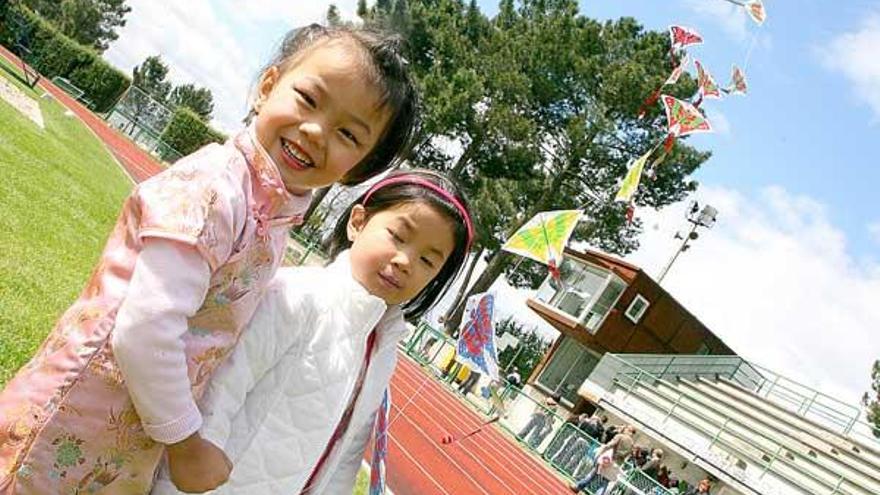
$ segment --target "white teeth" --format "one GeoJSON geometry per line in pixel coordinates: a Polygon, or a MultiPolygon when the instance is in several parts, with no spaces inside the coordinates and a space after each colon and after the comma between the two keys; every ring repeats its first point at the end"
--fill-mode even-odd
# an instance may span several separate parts
{"type": "Polygon", "coordinates": [[[282,146],[286,152],[305,164],[305,165],[310,166],[314,163],[301,153],[294,147],[288,144],[288,142],[282,139],[282,146]]]}

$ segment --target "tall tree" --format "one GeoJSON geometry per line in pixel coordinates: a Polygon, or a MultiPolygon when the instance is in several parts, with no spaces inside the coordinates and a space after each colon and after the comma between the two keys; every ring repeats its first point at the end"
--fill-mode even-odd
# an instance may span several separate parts
{"type": "Polygon", "coordinates": [[[22,4],[33,10],[48,20],[53,22],[60,17],[61,7],[61,2],[54,0],[20,0],[22,4]]]}
{"type": "Polygon", "coordinates": [[[187,107],[201,117],[206,122],[210,120],[213,110],[213,96],[211,91],[206,88],[198,88],[192,84],[186,84],[174,87],[169,94],[167,99],[170,106],[175,108],[181,106],[187,107]]]}
{"type": "Polygon", "coordinates": [[[342,19],[338,9],[335,4],[331,4],[328,9],[326,16],[326,20],[329,25],[333,26],[342,24],[342,19]]]}
{"type": "Polygon", "coordinates": [[[170,116],[168,111],[164,106],[167,97],[172,85],[166,79],[169,69],[162,61],[158,54],[145,59],[143,63],[134,68],[132,84],[123,102],[125,111],[129,114],[132,124],[127,132],[132,133],[138,125],[149,127],[154,132],[161,133],[170,116]]]}
{"type": "MultiPolygon", "coordinates": [[[[610,201],[618,180],[625,172],[628,161],[644,152],[663,135],[663,120],[658,110],[641,120],[636,117],[642,98],[662,81],[669,69],[665,58],[668,40],[662,33],[645,32],[637,22],[628,18],[601,23],[580,16],[574,0],[525,0],[517,10],[511,2],[502,2],[487,48],[482,54],[482,65],[487,73],[494,73],[493,64],[502,64],[524,79],[528,95],[513,106],[514,114],[529,116],[536,133],[540,157],[531,164],[518,187],[529,199],[515,218],[497,231],[504,240],[537,212],[555,209],[583,209],[592,220],[578,228],[574,236],[613,253],[624,254],[636,248],[640,223],[626,223],[623,207],[610,201]]],[[[658,171],[656,180],[646,182],[635,199],[638,205],[658,208],[681,199],[697,185],[687,177],[709,157],[708,153],[699,152],[680,141],[667,161],[658,171]]],[[[490,256],[487,267],[470,288],[468,295],[488,290],[497,278],[512,268],[514,256],[497,250],[490,256]]],[[[464,173],[477,179],[487,174],[486,167],[475,162],[463,168],[464,173]]],[[[448,329],[458,327],[465,297],[447,317],[448,329]]],[[[689,96],[694,90],[693,80],[686,79],[673,92],[678,96],[689,96]]],[[[519,275],[512,281],[527,284],[534,283],[536,277],[519,275]]],[[[535,276],[545,270],[526,264],[526,271],[535,276]]]]}
{"type": "Polygon", "coordinates": [[[516,370],[524,381],[528,379],[535,367],[540,361],[549,347],[549,343],[541,339],[538,335],[535,327],[527,328],[512,317],[507,317],[498,322],[495,326],[495,333],[497,337],[507,332],[519,340],[519,345],[506,348],[498,354],[499,367],[505,376],[510,371],[516,370]]]}
{"type": "Polygon", "coordinates": [[[872,384],[871,386],[872,392],[863,394],[862,402],[866,410],[867,419],[872,424],[872,433],[876,438],[880,438],[880,360],[876,360],[873,365],[871,375],[872,384]]]}
{"type": "Polygon", "coordinates": [[[118,38],[117,29],[123,27],[126,22],[125,18],[131,11],[125,0],[63,0],[59,1],[41,0],[24,0],[24,4],[36,11],[59,28],[63,33],[82,44],[91,47],[100,53],[107,49],[110,43],[118,38]]]}
{"type": "Polygon", "coordinates": [[[356,14],[362,19],[366,20],[368,15],[368,8],[365,0],[358,0],[356,14]]]}
{"type": "Polygon", "coordinates": [[[170,82],[166,81],[169,70],[168,66],[161,60],[161,55],[154,55],[146,58],[143,63],[133,68],[133,78],[132,85],[147,93],[160,102],[164,102],[172,86],[170,82]]]}

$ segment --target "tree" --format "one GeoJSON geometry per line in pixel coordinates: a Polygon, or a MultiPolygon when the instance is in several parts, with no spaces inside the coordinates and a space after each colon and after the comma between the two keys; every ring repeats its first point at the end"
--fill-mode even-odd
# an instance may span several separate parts
{"type": "Polygon", "coordinates": [[[25,5],[36,11],[59,28],[63,33],[82,44],[91,47],[100,53],[107,49],[110,43],[118,38],[117,29],[123,27],[126,22],[125,18],[131,11],[131,7],[126,5],[126,0],[64,0],[60,1],[38,0],[24,0],[25,5]]]}
{"type": "Polygon", "coordinates": [[[188,108],[198,115],[205,121],[210,121],[213,110],[213,96],[211,91],[206,88],[198,88],[192,84],[186,84],[175,87],[171,91],[167,98],[169,105],[175,108],[182,106],[188,108]]]}
{"type": "Polygon", "coordinates": [[[171,116],[163,105],[171,88],[171,83],[165,80],[169,70],[158,54],[145,59],[143,63],[134,68],[132,83],[129,93],[124,100],[124,109],[129,115],[132,121],[132,125],[127,132],[132,133],[138,124],[149,127],[155,132],[161,133],[165,124],[171,116]]]}
{"type": "Polygon", "coordinates": [[[61,7],[61,2],[54,0],[21,0],[21,3],[45,18],[50,21],[55,21],[60,17],[61,7]]]}
{"type": "Polygon", "coordinates": [[[143,63],[133,69],[133,80],[132,85],[137,87],[159,101],[164,102],[171,88],[171,83],[165,80],[168,75],[169,69],[167,65],[162,61],[160,55],[155,55],[146,58],[143,63]]]}
{"type": "MultiPolygon", "coordinates": [[[[579,16],[574,0],[525,0],[517,11],[509,0],[502,3],[482,59],[485,73],[493,74],[499,70],[494,64],[501,64],[527,81],[527,97],[512,106],[513,113],[530,117],[540,157],[528,166],[514,201],[527,197],[515,218],[498,230],[502,242],[537,212],[556,209],[583,209],[593,220],[575,231],[574,239],[583,240],[613,253],[624,254],[636,248],[641,224],[625,222],[624,207],[609,201],[630,160],[646,151],[664,135],[664,121],[656,109],[645,120],[636,117],[640,102],[666,77],[668,41],[663,33],[645,32],[635,20],[627,18],[601,23],[579,16]]],[[[697,185],[686,178],[710,157],[679,141],[654,181],[646,181],[635,200],[638,205],[658,208],[681,199],[697,185]]],[[[488,266],[474,283],[467,295],[486,291],[499,276],[512,268],[514,256],[497,250],[489,256],[488,266]]],[[[461,168],[465,180],[478,180],[488,172],[476,159],[461,168]]],[[[533,276],[512,277],[514,282],[532,284],[545,269],[527,264],[525,269],[533,276]]],[[[688,78],[674,88],[673,95],[684,97],[693,93],[695,83],[688,78]]],[[[447,317],[447,329],[458,326],[463,308],[461,301],[447,317]]]]}
{"type": "Polygon", "coordinates": [[[332,26],[338,25],[342,24],[341,16],[337,7],[335,4],[331,4],[328,9],[326,16],[327,23],[332,26]]]}
{"type": "Polygon", "coordinates": [[[863,395],[862,402],[866,410],[867,419],[872,425],[872,433],[876,438],[880,438],[880,360],[876,360],[873,365],[871,375],[872,383],[871,387],[872,391],[870,396],[867,392],[863,395]]]}
{"type": "Polygon", "coordinates": [[[546,353],[550,344],[539,337],[534,327],[527,328],[512,317],[507,317],[496,324],[495,329],[496,336],[500,337],[503,333],[508,333],[519,339],[519,345],[506,348],[498,354],[499,368],[504,376],[515,368],[524,381],[530,376],[534,368],[540,361],[546,353]]]}

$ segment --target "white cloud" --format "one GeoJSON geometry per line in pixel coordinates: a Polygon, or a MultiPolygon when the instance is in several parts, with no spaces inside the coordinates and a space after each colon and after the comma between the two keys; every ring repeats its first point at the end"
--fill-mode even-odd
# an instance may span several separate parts
{"type": "Polygon", "coordinates": [[[746,39],[748,31],[746,22],[750,22],[748,15],[741,6],[737,6],[727,2],[719,1],[693,0],[685,0],[685,5],[702,17],[709,19],[720,26],[727,33],[734,38],[740,41],[746,39]]]}
{"type": "Polygon", "coordinates": [[[877,50],[880,45],[880,12],[874,12],[866,17],[858,29],[838,35],[829,43],[817,49],[821,61],[827,68],[842,73],[854,87],[855,96],[866,103],[873,110],[875,118],[880,118],[880,59],[877,55],[877,50]]]}
{"type": "Polygon", "coordinates": [[[732,128],[729,120],[724,113],[716,109],[705,108],[706,112],[706,116],[712,125],[714,133],[725,136],[731,136],[732,128]]]}
{"type": "MultiPolygon", "coordinates": [[[[148,56],[159,54],[170,69],[169,79],[176,84],[190,83],[209,88],[213,93],[215,105],[213,125],[228,133],[238,129],[245,114],[250,87],[260,68],[283,32],[277,32],[276,26],[279,20],[289,20],[290,28],[312,22],[322,22],[331,1],[291,2],[285,0],[265,0],[244,2],[199,0],[180,2],[168,0],[129,0],[132,11],[127,18],[127,25],[120,30],[119,37],[104,54],[107,60],[128,74],[148,56]],[[247,48],[245,37],[255,34],[265,34],[264,48],[257,53],[247,48]]],[[[343,18],[355,18],[356,0],[335,1],[343,18]]]]}
{"type": "MultiPolygon", "coordinates": [[[[779,187],[769,187],[753,198],[727,189],[704,187],[699,197],[719,210],[718,221],[712,230],[702,229],[698,240],[679,257],[663,282],[664,287],[743,357],[854,405],[863,392],[868,390],[871,363],[880,356],[880,346],[873,332],[880,326],[880,307],[875,303],[880,290],[880,273],[875,260],[857,260],[848,252],[844,233],[829,222],[824,206],[809,197],[793,195],[779,187]]],[[[678,204],[659,212],[648,210],[639,213],[646,226],[641,249],[628,258],[655,277],[681,242],[672,238],[677,229],[685,229],[684,213],[686,205],[678,204]]]]}

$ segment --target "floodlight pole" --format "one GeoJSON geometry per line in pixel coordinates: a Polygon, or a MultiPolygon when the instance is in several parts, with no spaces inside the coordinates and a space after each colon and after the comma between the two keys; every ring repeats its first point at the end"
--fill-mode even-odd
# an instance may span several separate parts
{"type": "Polygon", "coordinates": [[[717,209],[707,204],[700,211],[699,204],[694,200],[687,211],[686,216],[687,221],[693,225],[690,230],[686,235],[682,236],[676,232],[675,239],[681,238],[683,241],[664,268],[658,277],[657,282],[659,284],[669,271],[679,255],[690,247],[690,242],[695,240],[699,237],[696,231],[699,227],[711,228],[715,223],[717,215],[717,209]]]}

